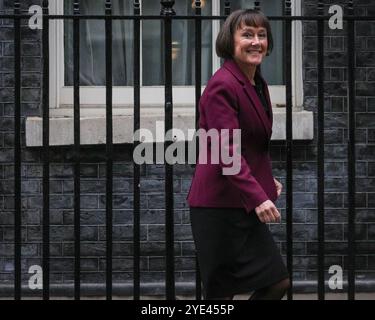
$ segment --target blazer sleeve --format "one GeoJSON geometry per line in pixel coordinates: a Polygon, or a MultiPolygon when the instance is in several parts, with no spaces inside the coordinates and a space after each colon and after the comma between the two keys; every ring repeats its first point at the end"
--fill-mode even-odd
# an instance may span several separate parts
{"type": "MultiPolygon", "coordinates": [[[[239,129],[238,113],[236,105],[236,96],[235,89],[230,84],[223,81],[215,81],[207,93],[202,103],[201,108],[205,115],[207,130],[214,128],[222,132],[221,129],[229,129],[229,135],[225,139],[228,143],[224,144],[225,148],[230,150],[225,150],[226,154],[232,155],[236,150],[240,156],[240,168],[238,174],[228,175],[224,175],[239,192],[245,209],[249,213],[258,206],[269,198],[261,186],[252,174],[251,169],[249,165],[242,155],[238,147],[233,140],[233,129],[239,129]]],[[[232,164],[225,164],[222,160],[221,156],[219,156],[220,167],[223,168],[232,166],[232,164]]],[[[219,147],[223,139],[223,135],[219,134],[219,147]]]]}

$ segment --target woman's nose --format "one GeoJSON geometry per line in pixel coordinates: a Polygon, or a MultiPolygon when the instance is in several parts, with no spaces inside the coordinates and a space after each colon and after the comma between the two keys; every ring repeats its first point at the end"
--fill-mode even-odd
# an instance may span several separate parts
{"type": "Polygon", "coordinates": [[[260,43],[259,39],[257,35],[256,35],[253,37],[252,44],[259,44],[260,43]]]}

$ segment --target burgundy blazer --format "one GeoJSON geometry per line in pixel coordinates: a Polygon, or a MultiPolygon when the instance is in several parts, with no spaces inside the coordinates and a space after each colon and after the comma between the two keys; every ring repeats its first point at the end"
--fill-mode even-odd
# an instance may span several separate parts
{"type": "MultiPolygon", "coordinates": [[[[241,163],[239,173],[234,175],[223,175],[222,169],[226,166],[231,167],[221,161],[217,164],[213,163],[202,163],[198,159],[189,192],[186,198],[190,207],[222,207],[245,208],[248,213],[267,200],[275,201],[277,197],[276,187],[273,178],[269,153],[269,144],[272,132],[272,108],[270,107],[270,118],[266,113],[256,92],[250,82],[232,59],[228,59],[209,81],[201,97],[199,105],[199,127],[208,131],[212,128],[221,129],[236,129],[241,129],[241,163]]],[[[260,76],[267,101],[271,107],[267,84],[264,79],[260,76]]],[[[233,142],[231,138],[229,148],[233,149],[233,142]]],[[[210,149],[210,142],[205,147],[210,149]]]]}

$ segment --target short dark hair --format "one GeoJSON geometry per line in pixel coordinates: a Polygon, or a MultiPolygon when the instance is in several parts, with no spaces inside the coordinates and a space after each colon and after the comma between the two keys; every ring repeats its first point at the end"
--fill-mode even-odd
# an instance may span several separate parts
{"type": "Polygon", "coordinates": [[[270,23],[268,19],[260,10],[256,9],[241,9],[235,11],[228,16],[220,30],[216,40],[216,54],[221,58],[228,59],[233,57],[234,47],[234,34],[237,29],[243,24],[247,26],[258,27],[263,27],[266,29],[267,33],[268,46],[267,55],[269,55],[273,48],[273,40],[270,23]]]}

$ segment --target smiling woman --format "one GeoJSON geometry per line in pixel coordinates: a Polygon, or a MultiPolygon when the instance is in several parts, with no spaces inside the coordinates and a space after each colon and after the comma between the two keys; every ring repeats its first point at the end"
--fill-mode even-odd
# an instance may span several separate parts
{"type": "Polygon", "coordinates": [[[253,27],[242,24],[236,31],[234,38],[234,58],[236,62],[245,73],[251,83],[255,85],[254,77],[256,69],[256,66],[261,64],[263,58],[267,53],[268,47],[267,32],[266,28],[262,27],[253,27]]]}
{"type": "MultiPolygon", "coordinates": [[[[231,175],[225,175],[221,172],[228,164],[221,162],[217,164],[212,162],[202,163],[198,160],[188,196],[191,223],[203,285],[205,299],[231,299],[234,295],[254,291],[250,299],[281,299],[289,286],[289,276],[278,249],[266,224],[270,222],[280,222],[281,216],[274,203],[280,195],[282,184],[273,178],[269,153],[269,144],[272,132],[272,108],[267,84],[262,75],[260,69],[263,58],[271,52],[273,45],[271,28],[267,18],[262,12],[254,9],[236,10],[227,18],[218,35],[216,42],[216,51],[218,56],[225,59],[224,65],[209,80],[200,100],[199,111],[199,129],[210,130],[237,129],[241,130],[241,148],[237,144],[232,134],[229,138],[229,154],[233,154],[237,149],[241,149],[240,170],[231,175]]],[[[210,150],[200,149],[198,153],[209,153],[210,150]]]]}

